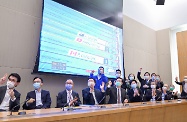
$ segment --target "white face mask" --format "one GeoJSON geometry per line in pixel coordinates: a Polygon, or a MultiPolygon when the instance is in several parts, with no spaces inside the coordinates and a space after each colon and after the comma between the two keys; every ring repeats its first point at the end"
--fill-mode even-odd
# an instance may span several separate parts
{"type": "Polygon", "coordinates": [[[162,87],[163,90],[167,90],[167,87],[163,86],[165,87],[162,87]]]}
{"type": "Polygon", "coordinates": [[[88,86],[90,87],[91,86],[95,86],[95,83],[93,82],[88,82],[88,86]]]}
{"type": "Polygon", "coordinates": [[[156,88],[156,85],[151,85],[151,88],[154,89],[156,88]]]}
{"type": "Polygon", "coordinates": [[[144,77],[147,81],[149,78],[149,76],[144,76],[144,77]]]}
{"type": "Polygon", "coordinates": [[[9,89],[13,89],[15,87],[15,83],[10,81],[7,81],[7,86],[9,89]]]}

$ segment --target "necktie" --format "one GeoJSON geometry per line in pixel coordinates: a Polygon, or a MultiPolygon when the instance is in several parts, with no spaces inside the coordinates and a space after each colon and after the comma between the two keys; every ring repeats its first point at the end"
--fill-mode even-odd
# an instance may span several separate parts
{"type": "Polygon", "coordinates": [[[72,99],[71,98],[71,92],[68,92],[68,97],[70,103],[72,99]]]}
{"type": "Polygon", "coordinates": [[[118,92],[117,90],[117,102],[119,105],[120,101],[120,95],[119,91],[120,93],[119,88],[117,88],[118,92]]]}

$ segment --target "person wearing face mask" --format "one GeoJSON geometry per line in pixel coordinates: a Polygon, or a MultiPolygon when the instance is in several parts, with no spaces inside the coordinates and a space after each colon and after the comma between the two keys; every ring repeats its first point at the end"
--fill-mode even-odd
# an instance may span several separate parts
{"type": "Polygon", "coordinates": [[[72,79],[68,79],[67,81],[66,79],[65,86],[66,89],[65,90],[58,93],[57,100],[57,108],[60,108],[68,106],[79,106],[81,103],[79,96],[80,95],[76,92],[72,90],[74,85],[73,81],[72,79]]]}
{"type": "Polygon", "coordinates": [[[26,100],[29,100],[23,105],[23,109],[29,110],[34,109],[45,109],[50,108],[51,104],[51,101],[50,92],[42,89],[41,87],[43,86],[43,79],[39,77],[35,77],[33,80],[33,84],[34,90],[27,93],[26,100]]]}
{"type": "Polygon", "coordinates": [[[102,86],[100,86],[101,90],[101,91],[97,89],[94,88],[95,84],[95,83],[94,79],[90,78],[88,80],[88,88],[83,89],[82,92],[83,100],[83,104],[89,105],[93,105],[104,104],[104,98],[103,100],[105,93],[104,89],[104,85],[102,86]]]}
{"type": "Polygon", "coordinates": [[[157,80],[156,79],[156,73],[151,73],[151,77],[150,82],[157,80]]]}
{"type": "Polygon", "coordinates": [[[183,85],[182,86],[181,98],[186,99],[187,99],[187,76],[184,76],[184,80],[180,82],[178,82],[178,77],[175,78],[175,83],[179,85],[183,85]]]}
{"type": "Polygon", "coordinates": [[[172,92],[169,91],[168,86],[169,85],[165,84],[164,85],[162,88],[162,100],[171,100],[172,98],[172,92]]]}
{"type": "MultiPolygon", "coordinates": [[[[135,75],[132,73],[131,72],[128,76],[129,83],[133,80],[135,80],[135,75]]],[[[140,88],[141,86],[141,84],[138,80],[137,82],[137,87],[140,88]]],[[[127,84],[127,89],[129,90],[131,88],[130,84],[127,84]]]]}
{"type": "Polygon", "coordinates": [[[116,72],[115,76],[117,77],[111,80],[112,84],[113,87],[115,85],[114,80],[115,82],[118,77],[122,78],[121,77],[121,70],[119,69],[117,69],[116,72]]]}
{"type": "Polygon", "coordinates": [[[148,88],[149,90],[150,88],[150,73],[149,72],[145,72],[144,74],[144,78],[141,77],[141,73],[142,69],[141,67],[138,73],[137,72],[137,77],[140,83],[141,83],[141,87],[140,88],[143,94],[145,95],[148,88]]]}
{"type": "Polygon", "coordinates": [[[169,90],[172,94],[172,98],[174,99],[178,99],[178,91],[174,92],[175,86],[174,85],[170,85],[169,90]]]}
{"type": "Polygon", "coordinates": [[[152,99],[154,101],[161,101],[162,99],[162,92],[156,89],[156,85],[155,81],[152,81],[151,84],[151,89],[148,89],[146,92],[146,100],[149,101],[152,99]]]}
{"type": "Polygon", "coordinates": [[[101,92],[100,85],[105,85],[103,86],[107,87],[105,86],[108,81],[108,79],[104,74],[104,67],[100,66],[98,69],[98,74],[96,75],[94,75],[94,72],[96,71],[92,70],[90,74],[90,78],[92,78],[96,81],[95,88],[100,90],[101,92]]]}
{"type": "Polygon", "coordinates": [[[137,86],[137,81],[135,80],[131,80],[130,84],[131,82],[130,86],[131,84],[131,89],[127,91],[129,92],[127,93],[129,97],[130,102],[141,102],[142,98],[142,94],[141,91],[137,86]]]}
{"type": "Polygon", "coordinates": [[[110,98],[109,99],[108,104],[114,104],[119,103],[117,104],[123,103],[127,103],[128,101],[126,94],[126,90],[122,88],[121,87],[121,86],[123,82],[122,83],[122,78],[117,78],[117,80],[115,82],[115,86],[111,86],[112,84],[112,82],[109,82],[109,83],[106,90],[106,95],[109,95],[110,98]]]}
{"type": "Polygon", "coordinates": [[[161,92],[163,85],[164,87],[163,81],[161,81],[160,75],[156,75],[156,80],[155,78],[156,85],[156,89],[160,90],[161,92]]]}
{"type": "Polygon", "coordinates": [[[20,107],[19,105],[20,103],[20,98],[21,94],[16,90],[15,89],[19,84],[21,80],[21,78],[19,74],[15,73],[11,73],[8,77],[8,81],[6,83],[7,75],[6,73],[1,79],[0,82],[1,85],[5,83],[7,84],[3,86],[0,86],[0,111],[4,111],[11,110],[11,112],[13,108],[13,111],[18,111],[20,107]],[[16,106],[18,107],[15,107],[16,106]]]}

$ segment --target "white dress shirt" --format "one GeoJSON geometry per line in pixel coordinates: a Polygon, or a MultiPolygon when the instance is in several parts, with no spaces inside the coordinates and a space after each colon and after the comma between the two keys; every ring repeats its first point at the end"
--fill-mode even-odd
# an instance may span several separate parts
{"type": "Polygon", "coordinates": [[[95,95],[95,94],[94,90],[93,92],[89,92],[92,93],[95,103],[95,105],[98,105],[98,102],[95,95]]]}
{"type": "Polygon", "coordinates": [[[9,90],[8,86],[4,97],[2,102],[0,106],[0,109],[7,110],[9,110],[9,104],[10,100],[13,101],[17,100],[16,99],[14,96],[14,100],[13,98],[12,100],[9,94],[10,88],[9,90]]]}
{"type": "Polygon", "coordinates": [[[42,103],[41,96],[41,90],[39,91],[35,90],[36,96],[36,106],[43,105],[42,103]]]}

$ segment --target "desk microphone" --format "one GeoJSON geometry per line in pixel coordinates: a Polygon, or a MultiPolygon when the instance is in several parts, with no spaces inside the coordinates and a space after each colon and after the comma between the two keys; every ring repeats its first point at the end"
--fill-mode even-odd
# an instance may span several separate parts
{"type": "MultiPolygon", "coordinates": [[[[98,105],[104,100],[106,96],[102,96],[104,97],[98,102],[98,105]]],[[[106,108],[106,106],[98,106],[96,107],[102,108],[106,108]]]]}
{"type": "MultiPolygon", "coordinates": [[[[62,108],[63,112],[65,107],[65,106],[69,105],[70,102],[69,102],[65,104],[64,104],[62,108]]],[[[67,110],[68,111],[73,111],[74,109],[69,107],[67,110]]],[[[74,100],[77,99],[78,101],[78,96],[77,98],[75,95],[74,100]]]]}
{"type": "Polygon", "coordinates": [[[140,104],[148,104],[145,102],[144,101],[145,94],[144,96],[145,90],[142,96],[142,103],[140,104]]]}
{"type": "Polygon", "coordinates": [[[158,101],[160,98],[160,96],[156,99],[156,103],[160,103],[162,102],[158,101]]]}
{"type": "MultiPolygon", "coordinates": [[[[12,116],[12,112],[15,111],[14,109],[19,106],[23,104],[29,100],[30,99],[26,99],[25,101],[19,104],[18,104],[15,106],[10,110],[10,115],[7,116],[12,116]]],[[[25,115],[27,113],[25,112],[18,112],[18,115],[25,115]]]]}
{"type": "Polygon", "coordinates": [[[62,108],[63,112],[64,111],[64,107],[68,105],[69,105],[69,101],[68,103],[64,104],[62,108]]]}

